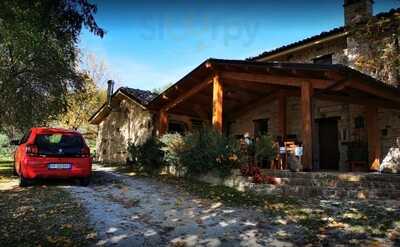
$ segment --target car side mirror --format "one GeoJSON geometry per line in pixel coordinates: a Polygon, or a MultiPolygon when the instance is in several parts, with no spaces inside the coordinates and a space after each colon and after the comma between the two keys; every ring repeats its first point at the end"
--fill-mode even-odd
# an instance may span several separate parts
{"type": "Polygon", "coordinates": [[[18,146],[20,142],[19,140],[11,140],[10,143],[10,145],[14,146],[18,146]]]}

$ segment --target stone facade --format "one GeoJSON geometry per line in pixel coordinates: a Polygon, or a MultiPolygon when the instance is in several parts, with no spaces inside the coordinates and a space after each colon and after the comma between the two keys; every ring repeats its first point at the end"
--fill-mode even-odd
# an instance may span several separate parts
{"type": "Polygon", "coordinates": [[[344,3],[344,10],[345,24],[347,25],[359,22],[373,15],[373,0],[345,0],[344,3]]]}
{"type": "Polygon", "coordinates": [[[313,63],[315,58],[316,59],[323,56],[332,55],[332,64],[348,64],[347,57],[347,42],[346,37],[340,37],[333,40],[325,43],[314,45],[310,47],[289,53],[284,55],[278,56],[271,58],[272,61],[278,61],[300,63],[313,63]]]}
{"type": "MultiPolygon", "coordinates": [[[[139,145],[145,142],[154,132],[154,117],[152,113],[143,106],[131,100],[121,100],[118,105],[118,107],[113,107],[112,111],[104,118],[98,126],[98,134],[96,144],[96,161],[106,163],[125,163],[128,158],[128,152],[127,150],[129,143],[139,145]]],[[[192,130],[192,122],[190,117],[171,114],[169,116],[169,123],[183,124],[186,130],[192,130]]]]}
{"type": "MultiPolygon", "coordinates": [[[[364,106],[356,105],[352,105],[328,101],[314,100],[314,118],[316,121],[314,125],[314,167],[318,168],[319,164],[319,154],[318,119],[331,118],[337,118],[338,132],[338,146],[340,155],[339,168],[340,171],[348,171],[350,168],[346,162],[348,158],[347,155],[348,143],[354,142],[367,143],[367,126],[360,128],[356,128],[355,124],[355,120],[360,117],[365,120],[366,111],[364,106]]],[[[268,119],[268,133],[274,137],[278,136],[278,107],[277,100],[273,103],[261,106],[245,114],[234,121],[231,127],[231,131],[232,135],[240,135],[249,134],[252,138],[254,135],[254,120],[261,119],[268,119]]],[[[396,138],[400,136],[400,112],[395,110],[379,109],[379,128],[381,132],[381,159],[383,160],[395,143],[396,138]]],[[[298,141],[302,143],[302,118],[300,108],[300,97],[287,97],[287,135],[296,136],[298,141]]]]}
{"type": "MultiPolygon", "coordinates": [[[[125,162],[127,155],[126,149],[129,142],[140,144],[151,134],[153,129],[152,114],[140,107],[131,103],[121,102],[121,107],[107,116],[99,126],[99,136],[97,152],[99,161],[114,161],[125,162]]],[[[338,134],[338,146],[340,155],[339,170],[345,171],[349,169],[347,163],[348,143],[354,142],[367,143],[367,125],[360,128],[355,126],[356,119],[366,119],[366,112],[363,106],[318,100],[314,100],[314,119],[337,118],[338,134]]],[[[331,56],[331,63],[336,64],[343,64],[354,68],[354,62],[356,55],[367,50],[348,36],[335,33],[331,39],[323,42],[316,42],[301,49],[295,49],[291,52],[285,51],[280,54],[274,54],[270,59],[260,58],[260,61],[278,61],[298,63],[311,63],[318,62],[318,59],[331,56]]],[[[229,133],[234,136],[247,134],[254,136],[254,120],[268,119],[268,133],[275,138],[278,134],[278,125],[277,120],[279,115],[277,102],[262,105],[234,120],[229,127],[229,133]]],[[[379,109],[379,128],[381,132],[381,160],[385,157],[394,144],[397,137],[400,137],[400,112],[386,109],[379,109]]],[[[302,142],[302,120],[299,97],[287,97],[287,135],[297,136],[298,141],[302,142]]],[[[350,0],[345,2],[345,24],[356,21],[361,9],[366,15],[372,15],[372,0],[350,0]]],[[[314,125],[314,167],[319,167],[319,153],[318,120],[314,125]]],[[[175,122],[184,123],[187,129],[192,130],[190,117],[169,115],[169,122],[175,122]]]]}
{"type": "MultiPolygon", "coordinates": [[[[301,49],[295,49],[291,52],[286,51],[272,55],[268,58],[259,58],[260,61],[276,61],[300,63],[316,63],[318,58],[330,56],[332,64],[343,64],[353,68],[358,55],[368,51],[366,44],[360,44],[351,37],[344,35],[322,43],[316,42],[310,46],[305,46],[301,49]]],[[[362,128],[355,128],[355,122],[357,118],[366,119],[366,112],[363,106],[345,104],[318,100],[314,100],[314,116],[315,120],[334,117],[338,119],[338,126],[339,140],[338,144],[340,155],[339,170],[344,171],[350,169],[346,163],[348,150],[347,144],[353,142],[367,143],[367,125],[362,128]]],[[[277,118],[278,115],[277,102],[257,108],[236,120],[232,126],[231,132],[236,135],[240,135],[246,133],[253,135],[254,131],[254,125],[253,121],[260,118],[269,119],[268,133],[274,137],[278,135],[277,118]]],[[[379,109],[379,128],[381,132],[381,161],[385,158],[394,145],[397,138],[400,137],[400,111],[385,109],[379,109]]],[[[301,115],[299,98],[293,97],[287,98],[287,134],[296,136],[299,142],[302,140],[301,133],[301,115]]],[[[345,11],[345,21],[346,25],[360,21],[359,14],[364,13],[361,17],[367,17],[372,15],[372,0],[346,0],[344,5],[345,11]]],[[[319,150],[318,125],[316,121],[314,128],[314,167],[318,167],[319,163],[319,150]]],[[[366,70],[360,72],[367,73],[369,72],[366,70]]]]}
{"type": "Polygon", "coordinates": [[[141,144],[152,134],[152,114],[137,104],[126,100],[122,100],[119,105],[119,109],[113,109],[109,115],[98,125],[98,135],[96,151],[96,159],[100,162],[113,162],[122,163],[126,162],[128,156],[127,151],[128,143],[141,144]]]}

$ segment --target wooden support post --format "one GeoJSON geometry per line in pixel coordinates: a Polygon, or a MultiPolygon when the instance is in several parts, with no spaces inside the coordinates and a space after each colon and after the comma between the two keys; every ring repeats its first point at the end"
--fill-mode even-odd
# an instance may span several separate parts
{"type": "Polygon", "coordinates": [[[214,127],[218,132],[222,133],[223,129],[223,86],[218,75],[213,76],[213,106],[212,123],[214,127]]]}
{"type": "Polygon", "coordinates": [[[369,164],[369,169],[372,171],[377,171],[379,168],[380,164],[381,148],[380,137],[378,121],[378,109],[375,107],[371,106],[367,106],[367,114],[366,112],[367,117],[366,118],[367,122],[368,142],[369,164]]]}
{"type": "Polygon", "coordinates": [[[159,113],[158,133],[158,136],[162,136],[163,135],[167,132],[168,128],[168,115],[166,111],[165,110],[161,110],[159,113]]]}
{"type": "Polygon", "coordinates": [[[278,95],[278,125],[279,135],[283,136],[281,137],[284,138],[285,138],[287,129],[287,120],[286,101],[286,97],[285,93],[281,91],[278,95]]]}
{"type": "Polygon", "coordinates": [[[303,150],[303,170],[312,170],[313,154],[313,108],[312,103],[313,91],[313,87],[312,83],[308,82],[303,82],[301,89],[301,108],[303,125],[302,128],[303,150]]]}

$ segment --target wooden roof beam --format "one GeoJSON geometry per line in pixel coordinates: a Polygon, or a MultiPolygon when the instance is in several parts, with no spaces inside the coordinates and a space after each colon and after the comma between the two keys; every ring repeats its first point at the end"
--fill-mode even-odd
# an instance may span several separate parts
{"type": "Polygon", "coordinates": [[[400,93],[397,93],[392,90],[390,90],[383,88],[384,86],[383,84],[381,89],[375,86],[371,85],[367,83],[364,83],[358,80],[352,80],[351,82],[347,84],[350,87],[364,92],[378,97],[394,101],[400,103],[400,93]]]}
{"type": "Polygon", "coordinates": [[[206,80],[198,84],[192,88],[188,91],[180,95],[174,100],[166,104],[163,108],[164,111],[167,111],[174,107],[178,104],[190,97],[201,91],[207,87],[207,86],[211,85],[212,81],[212,77],[208,77],[206,80]]]}
{"type": "Polygon", "coordinates": [[[228,115],[228,119],[233,120],[241,116],[242,116],[252,110],[253,110],[261,104],[266,104],[271,102],[277,99],[279,91],[280,90],[274,90],[273,92],[265,96],[262,96],[250,102],[244,107],[240,109],[233,114],[229,116],[228,115]]]}
{"type": "Polygon", "coordinates": [[[358,97],[338,95],[328,94],[319,94],[319,93],[314,96],[316,99],[323,100],[338,102],[350,104],[369,106],[375,106],[383,108],[390,109],[400,110],[400,103],[393,102],[386,100],[372,99],[374,98],[368,97],[358,97]]]}
{"type": "Polygon", "coordinates": [[[313,87],[319,89],[327,88],[327,84],[331,84],[329,81],[325,80],[294,77],[286,76],[279,76],[275,75],[250,73],[236,72],[221,72],[221,77],[225,80],[240,80],[244,81],[264,83],[268,84],[288,86],[301,87],[302,83],[305,81],[312,83],[313,87]]]}

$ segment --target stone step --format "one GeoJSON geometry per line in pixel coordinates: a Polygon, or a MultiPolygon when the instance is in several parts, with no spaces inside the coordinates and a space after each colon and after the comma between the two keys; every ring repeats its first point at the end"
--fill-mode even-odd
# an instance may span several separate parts
{"type": "Polygon", "coordinates": [[[400,183],[384,181],[367,181],[363,180],[359,181],[351,181],[341,180],[336,178],[332,179],[321,179],[297,177],[290,178],[280,178],[280,184],[290,186],[311,186],[318,187],[341,188],[352,188],[359,189],[363,188],[370,189],[396,189],[400,190],[400,183]]]}
{"type": "Polygon", "coordinates": [[[257,193],[264,194],[271,194],[285,196],[290,196],[301,199],[308,198],[332,199],[351,200],[376,199],[392,200],[396,200],[400,199],[400,190],[394,189],[382,190],[384,189],[360,189],[338,188],[319,187],[311,186],[278,186],[272,185],[265,184],[261,185],[254,185],[251,190],[257,193]]]}
{"type": "Polygon", "coordinates": [[[276,177],[283,178],[302,178],[310,180],[340,181],[350,182],[354,183],[361,182],[387,182],[396,184],[400,184],[400,174],[394,174],[372,173],[356,173],[322,172],[296,172],[276,170],[262,170],[263,174],[276,177]]]}

